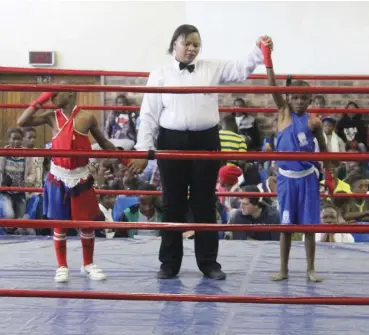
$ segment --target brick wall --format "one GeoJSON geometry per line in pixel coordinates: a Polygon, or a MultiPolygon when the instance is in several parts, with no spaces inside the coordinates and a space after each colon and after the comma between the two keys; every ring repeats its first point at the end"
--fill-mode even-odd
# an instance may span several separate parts
{"type": "MultiPolygon", "coordinates": [[[[226,107],[231,107],[235,98],[240,97],[246,101],[248,107],[275,107],[270,94],[220,94],[219,99],[219,106],[226,107]]],[[[369,108],[369,94],[343,94],[339,95],[325,95],[327,103],[327,108],[344,108],[349,101],[353,101],[363,108],[369,108]]],[[[369,81],[335,81],[329,80],[319,81],[313,80],[308,83],[312,86],[345,86],[349,87],[356,86],[369,86],[369,81]]],[[[126,85],[139,86],[146,85],[147,78],[133,78],[111,77],[106,77],[106,85],[126,85]]],[[[259,121],[261,132],[265,135],[269,135],[271,128],[271,119],[274,114],[269,114],[257,113],[256,116],[259,121]]],[[[143,94],[128,93],[127,95],[134,105],[140,105],[143,94]]],[[[266,80],[250,80],[241,85],[247,85],[262,86],[267,85],[266,80]]],[[[105,104],[109,105],[114,103],[114,99],[117,94],[115,93],[106,93],[105,98],[105,104]]],[[[278,85],[282,86],[285,85],[285,81],[279,81],[278,85]]],[[[369,121],[369,116],[364,118],[369,121]]]]}

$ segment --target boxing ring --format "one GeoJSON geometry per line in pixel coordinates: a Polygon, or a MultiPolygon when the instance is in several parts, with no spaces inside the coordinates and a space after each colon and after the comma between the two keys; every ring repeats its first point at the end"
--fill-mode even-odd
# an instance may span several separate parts
{"type": "MultiPolygon", "coordinates": [[[[325,280],[321,283],[308,282],[305,278],[306,268],[305,250],[302,242],[293,242],[290,259],[290,279],[284,282],[274,282],[269,278],[279,270],[279,242],[234,241],[220,240],[218,259],[227,275],[225,282],[203,278],[196,265],[193,241],[184,239],[184,254],[181,272],[177,278],[169,280],[157,280],[159,239],[96,239],[95,259],[109,277],[105,282],[92,281],[79,274],[81,259],[81,244],[79,238],[68,237],[68,256],[71,281],[66,284],[54,284],[55,257],[52,237],[2,236],[0,240],[0,254],[2,258],[0,269],[0,306],[1,334],[68,334],[120,334],[176,334],[180,335],[245,334],[255,335],[262,334],[367,334],[369,326],[369,289],[366,284],[369,273],[368,269],[369,245],[362,243],[355,244],[317,243],[316,268],[325,280]]],[[[0,149],[0,156],[24,157],[29,156],[59,157],[86,156],[93,158],[112,157],[174,159],[321,160],[369,161],[369,153],[282,153],[253,152],[241,153],[174,152],[92,151],[66,152],[62,150],[34,149],[0,149]]],[[[58,91],[167,92],[194,93],[205,92],[239,92],[268,93],[277,91],[282,93],[301,92],[328,93],[369,93],[369,87],[242,87],[160,88],[87,85],[26,85],[0,84],[0,91],[58,91]]],[[[369,225],[307,225],[303,226],[190,224],[158,223],[125,223],[125,228],[200,230],[234,231],[333,232],[369,233],[369,225]]],[[[17,227],[122,228],[119,222],[84,222],[49,220],[20,220],[0,219],[0,226],[17,227]]],[[[49,74],[112,75],[137,76],[137,73],[96,71],[0,68],[0,72],[49,74]]],[[[137,110],[138,106],[80,106],[90,110],[137,110]]],[[[115,191],[97,190],[97,193],[107,193],[133,195],[142,194],[160,194],[160,191],[115,191]]],[[[221,111],[239,111],[275,112],[275,109],[222,108],[221,111]]],[[[249,196],[260,196],[260,193],[232,192],[219,192],[218,195],[249,196]]],[[[0,187],[0,191],[10,190],[42,192],[42,189],[28,188],[0,187]]],[[[346,109],[316,109],[311,111],[330,113],[344,112],[346,109]]],[[[23,108],[29,106],[20,104],[1,104],[0,108],[23,108]]],[[[361,194],[337,194],[336,197],[369,197],[361,194]]],[[[349,76],[358,80],[368,80],[367,76],[349,76]]],[[[369,109],[358,109],[354,112],[368,113],[369,109]]],[[[313,79],[305,76],[295,76],[300,79],[313,79]]],[[[271,198],[275,193],[262,193],[271,198]]],[[[333,76],[344,80],[348,76],[333,76]]]]}

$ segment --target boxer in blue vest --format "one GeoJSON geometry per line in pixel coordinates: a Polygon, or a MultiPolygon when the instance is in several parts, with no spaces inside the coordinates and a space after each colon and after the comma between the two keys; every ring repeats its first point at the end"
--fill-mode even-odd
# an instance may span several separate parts
{"type": "MultiPolygon", "coordinates": [[[[278,170],[277,177],[277,194],[281,220],[281,224],[320,224],[320,189],[319,182],[320,166],[318,162],[308,161],[277,161],[278,170]]],[[[324,136],[322,123],[319,118],[309,115],[306,110],[312,101],[311,94],[300,93],[291,95],[286,99],[279,93],[274,93],[273,99],[278,109],[278,135],[276,147],[276,152],[315,152],[314,138],[316,138],[321,152],[328,152],[324,136]]],[[[288,265],[292,233],[281,233],[280,242],[281,264],[280,273],[272,278],[275,282],[288,279],[288,265]]],[[[307,262],[307,279],[318,283],[323,280],[315,274],[315,233],[305,233],[305,243],[307,262]]],[[[271,49],[265,45],[261,45],[264,58],[264,63],[267,69],[268,85],[277,86],[271,56],[271,49]]],[[[334,191],[335,187],[332,173],[333,163],[325,162],[325,183],[330,192],[334,191]]],[[[309,83],[299,80],[291,83],[291,86],[309,87],[309,83]]]]}

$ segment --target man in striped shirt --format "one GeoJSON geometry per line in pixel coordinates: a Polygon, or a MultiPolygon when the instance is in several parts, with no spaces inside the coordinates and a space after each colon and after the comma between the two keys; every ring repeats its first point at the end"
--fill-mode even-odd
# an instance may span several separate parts
{"type": "MultiPolygon", "coordinates": [[[[247,152],[247,146],[244,137],[238,134],[238,130],[235,118],[233,115],[227,115],[222,119],[221,124],[221,130],[219,130],[219,133],[221,145],[221,152],[247,152]]],[[[241,162],[237,161],[226,161],[227,165],[240,165],[241,162]]]]}

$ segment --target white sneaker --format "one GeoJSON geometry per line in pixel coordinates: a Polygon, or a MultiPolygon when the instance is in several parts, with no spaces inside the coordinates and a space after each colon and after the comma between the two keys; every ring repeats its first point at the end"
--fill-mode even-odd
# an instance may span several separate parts
{"type": "Polygon", "coordinates": [[[81,268],[81,272],[86,274],[91,280],[94,280],[99,281],[107,279],[106,275],[103,272],[96,264],[92,263],[90,264],[81,268]]]}
{"type": "Polygon", "coordinates": [[[68,282],[69,280],[69,269],[66,267],[61,267],[56,270],[55,278],[54,276],[54,278],[55,282],[60,283],[68,282]]]}

